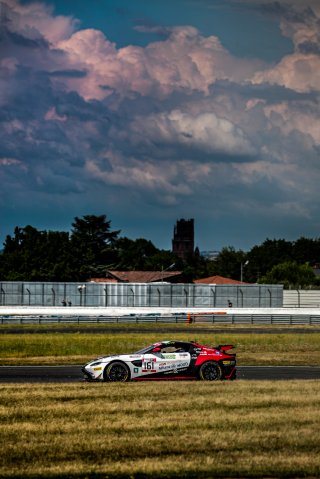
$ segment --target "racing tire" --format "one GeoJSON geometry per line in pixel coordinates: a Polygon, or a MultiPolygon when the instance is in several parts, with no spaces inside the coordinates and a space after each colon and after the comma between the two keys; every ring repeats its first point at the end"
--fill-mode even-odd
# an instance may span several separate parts
{"type": "Polygon", "coordinates": [[[211,381],[216,381],[221,379],[222,377],[222,370],[220,366],[217,362],[213,361],[207,361],[200,366],[199,371],[199,378],[200,380],[211,381]]]}
{"type": "Polygon", "coordinates": [[[115,361],[110,364],[105,368],[104,373],[104,380],[110,382],[124,382],[129,381],[130,377],[130,371],[127,365],[124,363],[120,361],[115,361]]]}

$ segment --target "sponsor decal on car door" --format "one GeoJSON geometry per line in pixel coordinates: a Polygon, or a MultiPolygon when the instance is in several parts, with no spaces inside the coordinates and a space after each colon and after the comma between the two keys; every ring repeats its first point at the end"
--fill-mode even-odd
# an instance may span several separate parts
{"type": "Polygon", "coordinates": [[[166,372],[176,374],[180,371],[187,370],[190,364],[191,357],[189,353],[184,352],[182,353],[163,353],[162,356],[163,358],[162,363],[159,364],[159,372],[166,372]]]}
{"type": "Polygon", "coordinates": [[[141,373],[143,376],[151,374],[163,373],[164,374],[177,374],[180,370],[185,370],[189,367],[191,358],[190,353],[180,353],[146,354],[143,357],[141,373]]]}

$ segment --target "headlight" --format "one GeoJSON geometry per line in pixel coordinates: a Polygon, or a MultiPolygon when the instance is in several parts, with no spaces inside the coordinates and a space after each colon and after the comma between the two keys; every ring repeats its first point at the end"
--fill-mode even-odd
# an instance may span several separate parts
{"type": "Polygon", "coordinates": [[[101,361],[97,361],[92,363],[91,362],[90,367],[96,366],[102,364],[102,362],[101,361]]]}

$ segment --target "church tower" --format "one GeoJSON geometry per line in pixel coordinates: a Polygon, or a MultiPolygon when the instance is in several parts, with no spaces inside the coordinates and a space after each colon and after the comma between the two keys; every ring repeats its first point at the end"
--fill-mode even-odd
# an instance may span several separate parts
{"type": "Polygon", "coordinates": [[[172,242],[172,252],[181,258],[185,259],[190,256],[194,256],[194,219],[185,220],[186,219],[178,219],[174,228],[174,236],[172,242]]]}

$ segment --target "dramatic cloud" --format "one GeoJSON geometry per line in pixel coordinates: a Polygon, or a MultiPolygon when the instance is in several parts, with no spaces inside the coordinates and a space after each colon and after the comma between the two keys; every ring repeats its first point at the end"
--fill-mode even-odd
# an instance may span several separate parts
{"type": "Polygon", "coordinates": [[[234,58],[223,48],[217,37],[212,36],[208,38],[202,37],[194,27],[178,27],[172,29],[168,39],[160,42],[153,43],[144,48],[133,46],[117,49],[115,45],[107,40],[101,32],[94,30],[83,30],[75,33],[68,39],[58,43],[58,48],[66,52],[69,60],[76,68],[87,70],[88,74],[84,81],[71,79],[68,83],[69,88],[77,90],[85,99],[102,99],[108,94],[116,92],[122,96],[129,96],[133,93],[144,95],[153,94],[157,96],[168,95],[174,91],[187,90],[191,91],[196,90],[208,95],[208,87],[217,80],[226,78],[237,81],[245,80],[250,77],[259,63],[251,62],[234,58]]]}
{"type": "Polygon", "coordinates": [[[295,2],[229,1],[233,5],[244,5],[278,21],[280,31],[292,41],[292,52],[273,63],[232,54],[215,35],[206,36],[191,25],[167,27],[142,23],[134,28],[142,32],[156,32],[161,39],[143,47],[131,44],[120,48],[98,29],[83,29],[76,17],[56,15],[48,4],[1,0],[0,65],[0,174],[2,189],[0,199],[2,208],[41,208],[46,200],[49,208],[61,208],[68,201],[71,216],[79,216],[79,209],[111,206],[131,216],[145,209],[151,218],[174,205],[181,214],[201,215],[206,223],[224,214],[245,218],[263,216],[269,224],[276,218],[293,222],[310,221],[319,214],[320,87],[320,9],[315,2],[295,2]]]}
{"type": "Polygon", "coordinates": [[[27,44],[33,40],[35,41],[46,42],[54,44],[59,41],[69,37],[73,32],[78,24],[76,19],[63,16],[53,16],[53,8],[45,4],[36,2],[23,5],[15,0],[2,0],[1,5],[1,19],[2,23],[7,25],[12,35],[16,35],[16,39],[23,39],[22,43],[27,44]]]}

